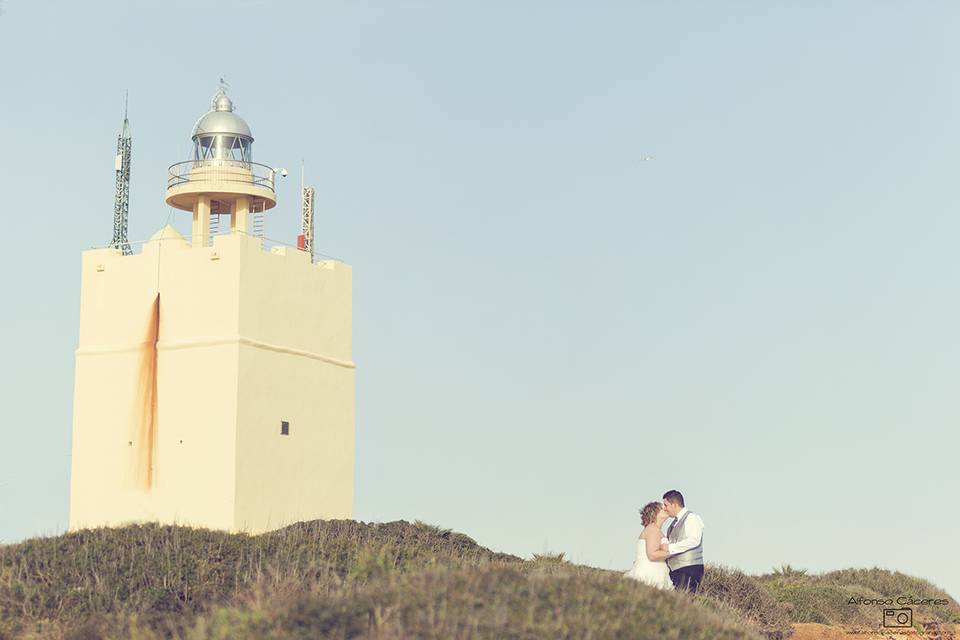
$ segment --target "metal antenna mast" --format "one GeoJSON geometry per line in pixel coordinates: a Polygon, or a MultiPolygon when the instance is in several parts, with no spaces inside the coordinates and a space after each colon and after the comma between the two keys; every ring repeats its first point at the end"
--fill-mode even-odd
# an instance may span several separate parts
{"type": "Polygon", "coordinates": [[[125,94],[125,105],[123,125],[117,141],[117,152],[115,160],[116,181],[114,217],[112,246],[121,249],[124,256],[132,253],[128,240],[128,228],[129,198],[131,167],[131,154],[132,142],[127,114],[127,97],[125,94]]]}
{"type": "Polygon", "coordinates": [[[302,160],[301,165],[301,182],[302,204],[301,227],[302,249],[311,255],[311,262],[314,246],[314,197],[315,191],[313,187],[304,187],[304,166],[302,160]]]}

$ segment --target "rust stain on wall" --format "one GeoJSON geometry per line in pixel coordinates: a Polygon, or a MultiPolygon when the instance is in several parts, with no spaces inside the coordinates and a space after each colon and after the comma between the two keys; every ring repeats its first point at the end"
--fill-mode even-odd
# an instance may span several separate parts
{"type": "Polygon", "coordinates": [[[160,327],[160,297],[158,293],[153,303],[148,320],[144,343],[141,349],[137,386],[135,433],[136,458],[134,474],[136,485],[143,490],[149,490],[153,485],[157,438],[157,344],[160,327]]]}

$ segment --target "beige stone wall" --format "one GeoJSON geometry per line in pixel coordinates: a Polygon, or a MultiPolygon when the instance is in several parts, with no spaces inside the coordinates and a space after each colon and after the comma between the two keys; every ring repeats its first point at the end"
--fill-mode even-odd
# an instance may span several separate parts
{"type": "Polygon", "coordinates": [[[330,261],[311,266],[307,253],[281,247],[268,254],[247,243],[240,280],[240,332],[244,339],[240,346],[239,389],[240,422],[238,452],[236,528],[257,532],[291,522],[320,518],[348,518],[352,516],[354,461],[354,373],[351,348],[352,302],[352,274],[348,265],[330,261]],[[280,436],[281,421],[289,422],[289,436],[280,436]]]}
{"type": "Polygon", "coordinates": [[[304,518],[351,516],[353,491],[353,365],[351,359],[351,272],[342,262],[311,265],[305,253],[263,252],[257,239],[241,234],[217,236],[213,247],[193,247],[169,227],[145,246],[142,254],[124,257],[114,250],[92,250],[83,254],[80,340],[76,360],[70,529],[135,521],[175,522],[221,529],[261,531],[304,518]],[[290,420],[291,435],[280,436],[280,420],[290,420]]]}

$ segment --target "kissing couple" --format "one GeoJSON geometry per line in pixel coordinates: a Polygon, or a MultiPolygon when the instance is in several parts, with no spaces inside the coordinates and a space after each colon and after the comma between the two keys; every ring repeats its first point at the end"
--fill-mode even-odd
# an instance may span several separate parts
{"type": "Polygon", "coordinates": [[[635,561],[631,570],[625,572],[625,576],[658,588],[683,590],[696,593],[704,573],[702,542],[703,522],[700,516],[686,508],[682,494],[677,490],[669,490],[662,496],[663,502],[650,502],[640,509],[643,528],[637,543],[635,561]],[[661,529],[668,518],[673,518],[665,537],[661,529]]]}

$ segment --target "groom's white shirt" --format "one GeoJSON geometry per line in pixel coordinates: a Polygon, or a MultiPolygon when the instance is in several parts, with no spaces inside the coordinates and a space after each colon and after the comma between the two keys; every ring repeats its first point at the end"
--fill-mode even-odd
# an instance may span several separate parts
{"type": "MultiPolygon", "coordinates": [[[[702,519],[696,514],[691,512],[686,520],[684,530],[686,537],[674,543],[668,543],[668,550],[671,555],[682,553],[691,549],[699,545],[702,538],[702,533],[704,526],[702,519]]],[[[676,517],[677,523],[689,510],[684,507],[678,513],[676,517]]]]}

